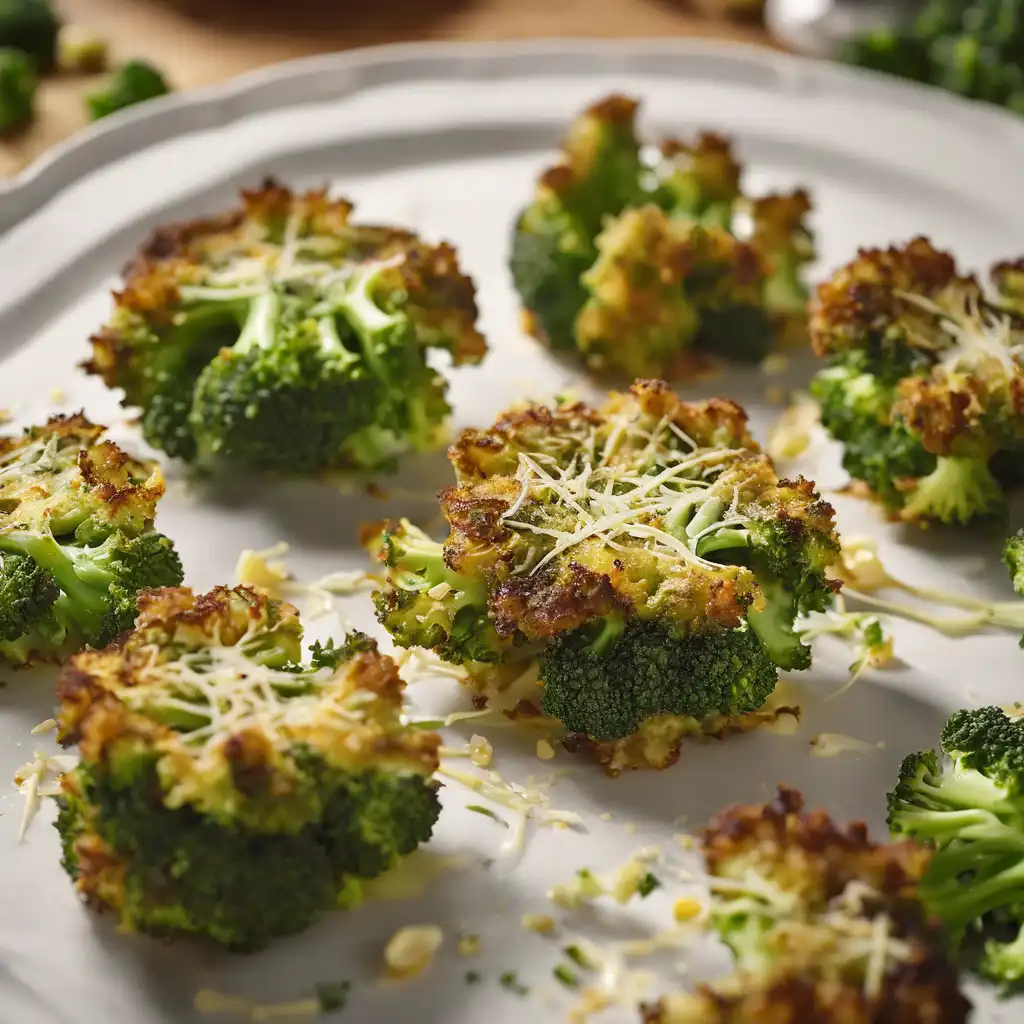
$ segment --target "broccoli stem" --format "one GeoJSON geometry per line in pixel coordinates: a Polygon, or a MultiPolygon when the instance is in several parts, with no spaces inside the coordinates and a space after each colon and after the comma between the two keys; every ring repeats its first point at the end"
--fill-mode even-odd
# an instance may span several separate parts
{"type": "Polygon", "coordinates": [[[603,654],[614,641],[624,632],[626,625],[625,617],[614,614],[605,617],[600,631],[591,644],[590,649],[597,655],[603,654]]]}
{"type": "Polygon", "coordinates": [[[965,523],[976,517],[990,515],[1000,509],[1004,502],[1003,492],[985,460],[975,457],[943,456],[938,458],[936,468],[927,476],[919,480],[900,514],[903,519],[935,518],[945,523],[965,523]]]}
{"type": "Polygon", "coordinates": [[[726,502],[718,497],[709,497],[701,505],[685,529],[686,539],[691,541],[704,530],[713,525],[727,508],[726,502]]]}
{"type": "MultiPolygon", "coordinates": [[[[947,888],[951,891],[932,894],[941,917],[954,936],[959,936],[970,922],[1002,907],[1019,902],[1024,895],[1024,860],[1014,857],[1011,866],[985,878],[972,878],[969,884],[965,885],[960,877],[950,877],[947,888]]],[[[981,860],[975,851],[973,856],[964,858],[963,869],[969,871],[981,860]]],[[[929,889],[926,876],[925,892],[929,889]]]]}
{"type": "Polygon", "coordinates": [[[692,511],[697,504],[698,500],[696,493],[691,492],[684,495],[673,507],[664,520],[663,524],[665,531],[677,539],[685,542],[687,538],[686,531],[686,526],[692,511]]]}
{"type": "Polygon", "coordinates": [[[271,289],[261,293],[252,301],[241,333],[233,348],[237,353],[244,354],[260,348],[270,348],[274,341],[282,307],[281,297],[276,290],[271,289]]]}
{"type": "Polygon", "coordinates": [[[715,551],[742,548],[748,548],[750,544],[750,535],[748,530],[740,528],[724,528],[714,533],[708,534],[700,538],[697,545],[696,553],[702,557],[715,551]]]}
{"type": "Polygon", "coordinates": [[[95,632],[100,629],[109,604],[106,588],[115,581],[114,575],[104,570],[101,563],[102,555],[96,558],[94,549],[81,549],[81,555],[70,556],[52,535],[25,531],[9,533],[0,537],[0,550],[25,555],[50,572],[60,585],[65,600],[58,598],[57,607],[67,612],[73,619],[95,632]]]}
{"type": "Polygon", "coordinates": [[[326,353],[335,353],[337,368],[342,369],[359,361],[359,357],[345,347],[338,330],[336,321],[333,316],[323,316],[317,319],[317,328],[322,350],[326,353]]]}

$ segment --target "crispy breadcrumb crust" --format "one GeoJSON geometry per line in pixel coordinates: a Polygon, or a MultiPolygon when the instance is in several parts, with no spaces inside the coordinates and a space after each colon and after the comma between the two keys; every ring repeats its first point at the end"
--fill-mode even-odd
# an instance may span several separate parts
{"type": "Polygon", "coordinates": [[[902,247],[860,249],[856,258],[819,285],[811,304],[809,328],[815,354],[822,356],[863,345],[865,337],[873,331],[882,331],[891,336],[894,330],[899,334],[891,340],[913,347],[927,346],[934,332],[931,324],[935,318],[899,293],[913,293],[942,305],[953,297],[982,294],[975,277],[959,275],[954,257],[950,253],[935,248],[927,237],[918,236],[902,247]]]}
{"type": "Polygon", "coordinates": [[[30,475],[12,474],[0,483],[0,530],[27,516],[35,520],[45,517],[58,521],[61,506],[68,503],[87,508],[129,528],[134,522],[140,529],[153,520],[157,503],[165,492],[165,482],[159,466],[154,462],[132,458],[110,439],[101,439],[107,427],[91,423],[81,411],[75,414],[54,416],[40,426],[33,426],[16,436],[0,436],[0,463],[10,463],[28,448],[42,444],[55,443],[60,472],[47,474],[34,473],[30,475]]]}
{"type": "Polygon", "coordinates": [[[726,876],[738,864],[755,867],[784,890],[796,893],[809,905],[820,906],[842,893],[852,881],[862,881],[891,900],[916,902],[917,886],[931,860],[931,851],[910,842],[880,844],[870,841],[865,823],[856,821],[841,828],[822,808],[805,812],[803,796],[794,789],[781,785],[774,800],[764,804],[731,806],[719,812],[701,832],[701,841],[709,873],[726,876]]]}
{"type": "Polygon", "coordinates": [[[823,971],[813,944],[807,948],[783,941],[774,954],[772,964],[759,972],[737,973],[687,994],[672,994],[640,1010],[644,1024],[950,1024],[964,1024],[972,1007],[959,991],[956,973],[945,955],[938,923],[926,919],[918,897],[918,885],[932,858],[931,851],[908,842],[882,844],[871,842],[865,825],[858,821],[841,828],[822,810],[805,811],[801,793],[781,785],[774,800],[764,804],[731,806],[721,811],[700,834],[709,874],[743,881],[750,872],[799,898],[797,915],[812,918],[825,912],[831,901],[857,887],[862,891],[860,916],[869,924],[880,914],[887,916],[887,933],[903,941],[908,955],[886,968],[876,992],[869,992],[855,975],[846,977],[823,971]]]}
{"type": "MultiPolygon", "coordinates": [[[[503,520],[520,495],[521,485],[516,477],[521,455],[540,451],[568,463],[586,436],[606,437],[616,422],[672,424],[701,448],[730,448],[738,454],[722,476],[739,502],[756,504],[757,515],[782,522],[796,539],[810,531],[834,537],[834,511],[807,480],[778,480],[771,463],[748,432],[746,412],[732,400],[715,399],[694,403],[682,401],[664,381],[636,381],[628,393],[614,392],[599,410],[576,401],[553,408],[528,403],[504,412],[489,430],[466,430],[448,452],[459,483],[440,492],[441,509],[451,529],[445,545],[445,562],[456,572],[488,580],[490,610],[499,635],[512,636],[517,630],[530,640],[541,640],[617,611],[626,614],[642,609],[655,589],[693,622],[705,621],[728,629],[738,626],[759,594],[752,573],[741,567],[695,568],[681,563],[667,570],[639,548],[613,552],[597,539],[584,540],[537,572],[517,572],[523,553],[523,534],[503,520]]],[[[629,465],[641,442],[624,442],[607,463],[629,465]]]]}
{"type": "Polygon", "coordinates": [[[115,310],[110,322],[91,338],[92,358],[82,366],[88,373],[100,376],[109,387],[127,386],[135,372],[134,337],[142,330],[156,331],[172,323],[179,307],[181,285],[203,285],[208,271],[242,258],[274,258],[282,246],[273,239],[290,219],[298,221],[302,235],[321,236],[339,242],[344,262],[382,261],[404,256],[396,266],[405,290],[421,302],[419,320],[426,329],[444,327],[452,341],[452,358],[455,365],[479,363],[486,351],[485,341],[475,326],[478,314],[473,281],[460,271],[455,251],[447,242],[432,247],[404,228],[351,222],[353,205],[345,199],[331,199],[324,188],[297,194],[270,177],[258,189],[241,191],[241,207],[220,214],[157,228],[123,269],[123,289],[114,292],[115,310]]]}
{"type": "Polygon", "coordinates": [[[295,743],[307,746],[336,767],[358,769],[378,767],[429,775],[438,767],[439,736],[403,725],[400,718],[405,685],[392,658],[381,654],[369,640],[331,674],[315,696],[319,704],[304,719],[282,723],[271,733],[257,720],[249,720],[242,729],[215,736],[201,757],[186,749],[181,733],[146,713],[143,703],[131,708],[126,701],[159,678],[159,666],[175,662],[184,653],[231,648],[245,640],[283,633],[298,642],[302,635],[295,608],[248,587],[240,586],[197,595],[186,588],[166,588],[141,594],[136,628],[103,650],[87,650],[73,657],[62,672],[58,684],[60,738],[64,744],[77,743],[84,763],[108,759],[121,745],[150,747],[160,755],[160,775],[166,789],[189,794],[189,802],[201,802],[202,788],[229,785],[244,794],[247,779],[277,777],[283,792],[288,790],[287,752],[295,743]],[[333,707],[342,707],[358,693],[358,715],[342,716],[332,713],[333,707]]]}

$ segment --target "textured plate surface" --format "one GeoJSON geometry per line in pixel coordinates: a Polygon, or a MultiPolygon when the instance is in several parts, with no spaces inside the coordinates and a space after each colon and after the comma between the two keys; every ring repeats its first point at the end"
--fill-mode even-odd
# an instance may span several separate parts
{"type": "MultiPolygon", "coordinates": [[[[485,424],[509,401],[524,394],[545,397],[567,384],[593,396],[593,389],[520,334],[504,261],[510,219],[574,111],[612,89],[642,97],[645,132],[682,134],[707,126],[735,136],[753,188],[809,184],[815,198],[821,274],[848,258],[858,244],[883,244],[925,232],[975,266],[1019,251],[1024,211],[1017,199],[1024,127],[1006,115],[854,72],[748,50],[670,45],[561,43],[524,46],[406,48],[316,59],[264,72],[216,90],[160,101],[81,136],[0,192],[0,403],[22,422],[81,407],[138,449],[139,440],[113,395],[77,371],[89,334],[105,317],[116,270],[149,230],[160,223],[217,209],[269,171],[298,186],[326,184],[355,200],[360,215],[413,225],[430,238],[450,237],[477,282],[492,353],[483,367],[453,374],[456,425],[485,424]]],[[[536,760],[531,742],[506,729],[480,728],[495,743],[495,768],[514,781],[564,771],[549,793],[552,806],[582,813],[586,830],[531,829],[521,857],[499,855],[507,832],[464,807],[481,799],[452,783],[432,851],[445,855],[467,850],[495,860],[490,868],[440,871],[430,891],[410,900],[369,904],[249,959],[124,937],[80,908],[58,865],[58,844],[46,806],[21,845],[16,842],[22,799],[8,788],[0,796],[0,1023],[14,1024],[184,1024],[194,1019],[193,994],[205,986],[267,1002],[303,998],[316,982],[349,978],[355,983],[348,1019],[450,1023],[562,1018],[571,1000],[550,980],[559,947],[571,933],[608,941],[630,938],[669,921],[674,885],[623,911],[569,916],[561,940],[544,939],[519,928],[523,912],[547,910],[546,889],[583,866],[609,871],[640,846],[656,844],[678,861],[678,818],[695,828],[720,804],[764,799],[777,780],[793,784],[841,818],[863,817],[882,835],[885,794],[903,752],[933,744],[946,711],[958,706],[1019,698],[1021,653],[1007,632],[951,641],[921,626],[895,626],[898,666],[868,675],[839,700],[824,699],[846,679],[849,650],[823,643],[795,693],[806,713],[794,737],[763,733],[684,749],[680,765],[662,774],[608,778],[561,752],[553,764],[536,760]],[[420,922],[440,923],[448,940],[429,975],[389,991],[375,982],[383,944],[397,926],[420,922]],[[872,749],[824,760],[810,756],[810,739],[825,730],[867,740],[872,749]],[[528,1003],[497,985],[504,970],[516,970],[535,992],[528,1003]],[[471,960],[455,953],[460,929],[481,935],[481,954],[471,960]],[[470,968],[485,977],[479,986],[463,983],[470,968]]],[[[239,550],[288,540],[290,568],[303,580],[365,564],[353,536],[358,521],[396,513],[430,521],[429,494],[449,481],[446,463],[438,456],[408,463],[400,501],[348,496],[326,486],[237,478],[193,484],[171,465],[159,526],[177,540],[193,587],[231,582],[239,550]]],[[[1010,596],[997,556],[999,536],[898,531],[858,501],[830,493],[846,533],[873,533],[895,573],[965,592],[1010,596]]],[[[8,673],[0,699],[0,782],[51,739],[27,735],[51,711],[52,673],[8,673]]],[[[764,396],[770,381],[757,371],[734,371],[687,393],[731,395],[746,403],[761,438],[779,412],[764,396]]],[[[441,679],[412,687],[417,711],[465,707],[455,683],[441,679]]],[[[832,489],[844,481],[833,448],[822,443],[795,466],[832,489]]],[[[721,951],[700,942],[687,958],[690,979],[724,967],[721,951]]],[[[339,601],[341,617],[373,631],[367,597],[339,601]]],[[[995,1006],[982,994],[976,1021],[1016,1020],[1023,1006],[995,1006]]],[[[312,636],[339,629],[335,618],[312,625],[312,636]]],[[[788,386],[805,380],[809,366],[796,365],[788,386]]],[[[451,745],[469,738],[468,728],[448,730],[451,745]]]]}

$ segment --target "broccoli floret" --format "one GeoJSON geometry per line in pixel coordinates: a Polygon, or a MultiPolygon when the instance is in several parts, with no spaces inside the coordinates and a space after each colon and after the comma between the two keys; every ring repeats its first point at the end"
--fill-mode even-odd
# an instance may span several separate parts
{"type": "Polygon", "coordinates": [[[1003,550],[1003,561],[1009,572],[1014,589],[1019,596],[1024,596],[1024,528],[1006,540],[1003,550]]]}
{"type": "Polygon", "coordinates": [[[430,367],[426,354],[432,349],[447,349],[455,364],[479,362],[486,348],[475,326],[477,313],[472,282],[459,271],[453,250],[447,245],[429,246],[401,229],[350,224],[351,204],[330,199],[320,190],[297,196],[270,180],[259,191],[243,193],[244,208],[209,220],[160,229],[125,272],[126,284],[110,322],[92,339],[93,357],[86,369],[125,391],[125,404],[141,407],[143,432],[151,444],[187,461],[220,460],[293,475],[341,469],[389,467],[402,452],[438,447],[448,413],[444,379],[430,367]]]}
{"type": "Polygon", "coordinates": [[[1021,67],[1021,54],[1024,49],[1024,23],[1015,4],[1001,0],[929,0],[920,6],[916,16],[890,30],[873,32],[852,41],[841,49],[840,56],[848,62],[901,77],[932,84],[968,98],[981,100],[1019,111],[1024,109],[1024,71],[1021,67]]]}
{"type": "Polygon", "coordinates": [[[0,135],[13,134],[24,128],[33,120],[35,112],[35,100],[38,83],[31,59],[23,53],[15,49],[0,48],[0,135]]]}
{"type": "Polygon", "coordinates": [[[90,120],[95,121],[137,104],[171,93],[171,87],[161,72],[149,62],[136,59],[125,63],[115,70],[103,86],[87,94],[85,98],[86,110],[90,120]]]}
{"type": "Polygon", "coordinates": [[[500,641],[488,615],[486,584],[448,568],[443,546],[406,520],[381,524],[380,528],[367,531],[363,541],[372,554],[387,568],[390,587],[373,595],[378,619],[399,646],[433,649],[446,661],[461,664],[473,662],[490,663],[501,660],[500,641]]]}
{"type": "Polygon", "coordinates": [[[423,646],[467,668],[467,684],[483,696],[504,698],[517,679],[539,678],[542,687],[517,702],[560,719],[573,735],[572,745],[593,754],[612,771],[642,765],[664,767],[675,759],[683,734],[733,722],[761,707],[773,689],[778,668],[806,668],[811,658],[793,628],[799,614],[827,606],[837,585],[824,574],[840,553],[831,508],[806,480],[781,481],[746,429],[746,413],[730,400],[683,403],[664,382],[647,380],[596,408],[566,400],[552,407],[528,404],[508,409],[488,430],[467,430],[448,453],[458,481],[439,495],[450,532],[442,545],[404,521],[369,529],[364,541],[387,579],[375,597],[378,618],[400,646],[423,646]]]}
{"type": "Polygon", "coordinates": [[[60,71],[76,74],[84,74],[102,72],[107,68],[108,46],[106,39],[88,27],[76,24],[62,26],[59,32],[57,60],[60,71]]]}
{"type": "Polygon", "coordinates": [[[112,442],[101,440],[103,430],[79,416],[57,417],[17,438],[0,438],[0,655],[17,664],[38,659],[60,659],[84,645],[103,646],[133,625],[138,592],[151,588],[176,585],[182,581],[182,565],[170,541],[152,528],[155,507],[165,487],[156,465],[131,459],[112,442]]]}
{"type": "Polygon", "coordinates": [[[736,1024],[772,1019],[777,1021],[846,1020],[874,1024],[892,1020],[914,1024],[965,1024],[972,1006],[960,992],[957,972],[943,946],[941,933],[930,918],[920,890],[932,855],[911,843],[872,843],[862,822],[840,827],[822,810],[805,812],[800,793],[781,786],[774,801],[763,805],[733,806],[719,813],[702,833],[702,844],[712,892],[711,924],[736,957],[736,972],[691,994],[665,996],[644,1018],[652,1024],[736,1024]]]}
{"type": "MultiPolygon", "coordinates": [[[[889,824],[893,834],[905,835],[934,849],[934,857],[922,883],[922,896],[931,913],[941,919],[952,943],[959,946],[968,931],[989,934],[1008,925],[1024,926],[1024,858],[1024,802],[1021,797],[1021,783],[1024,778],[1024,721],[995,706],[956,712],[945,724],[941,739],[942,758],[933,751],[909,755],[901,766],[898,784],[888,798],[889,824]]],[[[1001,960],[997,940],[992,941],[984,961],[993,972],[1002,970],[1000,980],[1010,983],[1013,948],[1001,960]]]]}
{"type": "Polygon", "coordinates": [[[754,630],[735,629],[681,638],[673,637],[657,624],[631,624],[621,626],[621,633],[610,640],[600,624],[558,636],[542,653],[539,675],[544,687],[540,709],[563,723],[568,730],[598,741],[622,739],[636,732],[649,717],[667,715],[696,719],[697,724],[714,715],[732,717],[759,709],[774,690],[779,670],[754,630]]]}
{"type": "Polygon", "coordinates": [[[0,0],[0,48],[6,48],[23,53],[31,61],[30,68],[42,73],[52,71],[55,65],[58,32],[61,22],[50,0],[0,0]]]}
{"type": "MultiPolygon", "coordinates": [[[[1012,396],[1021,385],[1022,365],[1017,355],[1024,328],[1017,315],[984,293],[974,278],[960,275],[951,256],[934,248],[926,238],[917,238],[900,248],[861,251],[856,259],[819,287],[811,316],[811,336],[816,352],[830,362],[815,378],[811,390],[821,403],[823,426],[844,446],[843,466],[854,478],[864,482],[889,512],[907,521],[961,523],[1000,514],[1005,506],[1004,488],[1014,482],[1004,467],[1018,455],[1024,422],[1012,396]]],[[[1007,281],[1008,270],[994,275],[1007,281]]]]}
{"type": "Polygon", "coordinates": [[[361,882],[388,870],[430,836],[439,811],[435,782],[439,737],[401,723],[403,684],[391,659],[380,655],[371,639],[357,634],[340,646],[317,646],[309,663],[301,664],[302,632],[295,609],[243,587],[197,595],[185,589],[164,589],[143,595],[136,629],[115,646],[76,655],[59,680],[61,740],[79,745],[80,764],[62,777],[57,826],[63,840],[63,865],[86,903],[113,914],[124,928],[161,936],[200,934],[239,952],[260,949],[276,936],[303,930],[327,911],[359,901],[361,882]]]}
{"type": "Polygon", "coordinates": [[[813,257],[813,243],[803,220],[810,206],[805,192],[767,197],[749,204],[741,189],[742,169],[733,156],[730,140],[706,132],[691,145],[671,139],[662,144],[660,157],[649,164],[642,159],[635,128],[636,101],[614,95],[584,112],[570,127],[560,162],[540,175],[534,199],[515,219],[510,258],[513,281],[522,302],[526,330],[556,350],[578,351],[589,369],[637,377],[692,371],[703,362],[693,346],[725,358],[753,361],[761,358],[793,322],[805,322],[801,270],[813,257]],[[739,213],[751,213],[753,240],[741,241],[733,231],[739,213]]]}

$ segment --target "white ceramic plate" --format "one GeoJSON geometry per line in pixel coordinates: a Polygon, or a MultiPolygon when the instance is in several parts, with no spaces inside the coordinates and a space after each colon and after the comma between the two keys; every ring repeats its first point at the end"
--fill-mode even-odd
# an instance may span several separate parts
{"type": "MultiPolygon", "coordinates": [[[[1020,251],[1024,222],[1018,187],[1024,149],[1023,124],[996,111],[850,71],[755,51],[674,44],[551,44],[479,47],[429,46],[331,56],[272,69],[217,89],[155,102],[77,137],[5,188],[0,205],[0,403],[24,422],[81,407],[135,446],[139,443],[112,393],[77,371],[89,333],[106,317],[113,274],[156,224],[217,209],[269,171],[300,187],[326,183],[357,201],[359,213],[453,239],[477,282],[492,353],[484,366],[452,377],[457,426],[490,423],[496,411],[524,393],[545,397],[567,382],[592,394],[583,376],[570,377],[517,328],[516,303],[504,265],[510,220],[573,112],[613,89],[642,97],[644,130],[682,134],[707,126],[736,136],[754,188],[805,183],[814,191],[822,273],[848,258],[856,245],[886,243],[923,231],[976,266],[1020,251]]],[[[579,869],[612,870],[638,847],[657,843],[671,855],[679,816],[696,827],[723,803],[767,798],[776,781],[788,781],[840,818],[863,817],[882,836],[885,796],[903,752],[934,744],[945,713],[957,706],[1018,698],[1022,654],[1007,632],[953,641],[913,624],[895,627],[900,666],[871,674],[838,701],[823,699],[845,680],[849,650],[823,643],[799,690],[805,721],[796,736],[761,734],[685,748],[678,767],[608,781],[596,767],[560,753],[553,765],[536,760],[531,744],[508,729],[484,728],[496,747],[495,767],[511,780],[564,772],[550,792],[551,805],[583,814],[585,831],[531,830],[522,858],[499,856],[506,831],[463,808],[481,798],[449,784],[433,851],[495,858],[492,867],[441,871],[429,892],[409,901],[365,905],[248,959],[122,936],[79,906],[59,866],[51,806],[44,809],[22,845],[15,842],[22,801],[10,788],[0,796],[0,1021],[7,1024],[178,1024],[194,1020],[193,994],[205,986],[267,1002],[307,997],[316,982],[348,978],[355,984],[347,1019],[454,1024],[562,1018],[569,1001],[550,978],[560,944],[572,933],[609,941],[638,936],[669,921],[675,882],[634,907],[568,916],[559,941],[521,930],[522,912],[547,910],[546,889],[579,869]],[[440,923],[448,940],[428,976],[388,991],[376,983],[382,946],[397,926],[419,922],[440,923]],[[810,757],[810,739],[826,729],[869,741],[871,751],[824,760],[810,757]],[[528,1003],[498,986],[496,975],[512,969],[534,989],[528,1003]],[[462,959],[455,949],[460,928],[481,935],[481,955],[462,959]],[[466,970],[480,971],[481,984],[465,985],[466,970]]],[[[353,535],[358,521],[402,512],[427,521],[435,510],[428,501],[354,499],[322,486],[234,478],[189,488],[172,465],[158,525],[177,541],[193,587],[230,582],[239,550],[288,540],[291,569],[302,579],[365,565],[353,535]]],[[[844,531],[877,535],[893,570],[921,581],[991,596],[1010,596],[992,536],[897,531],[862,503],[834,496],[844,531]]],[[[52,674],[5,673],[10,683],[0,695],[0,779],[50,740],[27,735],[51,710],[52,674]]],[[[732,395],[746,403],[761,437],[779,412],[764,398],[769,379],[750,369],[688,391],[732,395]]],[[[417,711],[465,706],[456,685],[442,680],[414,688],[417,711]]],[[[450,480],[441,457],[409,463],[404,486],[430,492],[450,480]]],[[[833,488],[843,479],[832,447],[820,445],[801,466],[833,488]]],[[[685,958],[690,979],[726,967],[722,951],[707,941],[685,958]]],[[[342,602],[343,617],[376,632],[365,594],[342,602]]],[[[979,996],[979,1022],[1022,1013],[979,996]]],[[[660,962],[669,972],[646,993],[687,981],[674,970],[679,954],[660,962]]],[[[466,730],[450,730],[453,745],[469,738],[466,730]]],[[[656,869],[669,884],[676,868],[656,869]]],[[[314,636],[336,624],[316,622],[314,636]]]]}

